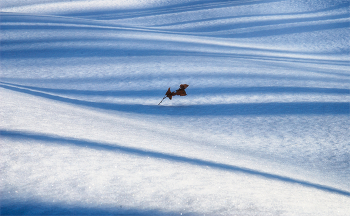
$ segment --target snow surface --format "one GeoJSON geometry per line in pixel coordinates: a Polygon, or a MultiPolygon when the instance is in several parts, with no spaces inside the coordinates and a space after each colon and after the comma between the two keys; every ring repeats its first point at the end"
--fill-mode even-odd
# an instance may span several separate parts
{"type": "Polygon", "coordinates": [[[350,139],[349,0],[238,0],[234,1],[164,0],[137,1],[85,0],[1,0],[1,33],[0,123],[1,215],[350,215],[350,139]],[[157,106],[169,86],[175,91],[181,83],[189,84],[186,97],[177,96],[157,106]]]}

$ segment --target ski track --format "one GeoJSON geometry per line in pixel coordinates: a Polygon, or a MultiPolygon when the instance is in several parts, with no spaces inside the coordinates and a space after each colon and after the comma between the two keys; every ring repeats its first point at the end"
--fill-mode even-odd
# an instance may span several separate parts
{"type": "Polygon", "coordinates": [[[33,0],[29,1],[5,0],[0,3],[1,72],[0,77],[1,215],[279,215],[349,215],[350,203],[350,141],[349,1],[256,0],[242,1],[155,0],[149,1],[95,1],[33,0]],[[175,97],[157,106],[169,87],[175,91],[182,82],[189,84],[186,97],[175,97]]]}

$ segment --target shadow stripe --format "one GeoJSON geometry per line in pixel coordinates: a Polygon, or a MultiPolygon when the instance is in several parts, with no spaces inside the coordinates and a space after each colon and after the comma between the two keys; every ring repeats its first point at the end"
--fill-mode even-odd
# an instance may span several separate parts
{"type": "MultiPolygon", "coordinates": [[[[329,94],[333,94],[350,95],[350,89],[332,88],[305,87],[265,86],[261,87],[221,87],[191,88],[186,90],[187,92],[191,92],[191,94],[203,95],[220,94],[232,94],[230,95],[239,94],[256,93],[260,94],[269,93],[312,93],[329,94]]],[[[68,89],[57,89],[41,87],[29,86],[10,83],[0,81],[0,86],[2,84],[14,86],[21,88],[25,88],[30,90],[39,91],[46,93],[52,93],[70,95],[78,95],[109,96],[141,96],[145,95],[152,96],[158,96],[163,94],[166,90],[100,90],[90,90],[68,89]]]]}
{"type": "Polygon", "coordinates": [[[350,197],[350,192],[323,185],[317,184],[311,182],[295,179],[289,177],[273,174],[268,173],[260,171],[237,166],[227,164],[219,163],[198,159],[175,155],[153,151],[140,149],[113,144],[93,142],[90,141],[74,139],[56,136],[51,136],[43,134],[31,133],[15,131],[0,130],[0,136],[4,138],[16,139],[23,140],[35,140],[48,142],[53,143],[58,143],[69,146],[71,145],[75,146],[107,151],[114,151],[123,152],[129,154],[137,155],[143,157],[150,157],[158,159],[162,159],[181,163],[185,163],[197,166],[206,166],[215,169],[224,170],[232,172],[237,172],[252,175],[269,179],[288,183],[295,184],[337,194],[345,196],[350,197]]]}
{"type": "MultiPolygon", "coordinates": [[[[63,102],[81,106],[124,112],[157,115],[188,116],[224,116],[247,115],[257,116],[262,115],[339,115],[350,114],[350,103],[346,102],[302,102],[280,103],[251,103],[229,104],[192,105],[188,106],[162,106],[152,105],[130,104],[126,104],[106,103],[86,101],[75,99],[67,98],[59,96],[12,86],[0,84],[2,88],[32,95],[44,98],[63,102]]],[[[160,100],[163,96],[163,93],[160,97],[160,100]]]]}

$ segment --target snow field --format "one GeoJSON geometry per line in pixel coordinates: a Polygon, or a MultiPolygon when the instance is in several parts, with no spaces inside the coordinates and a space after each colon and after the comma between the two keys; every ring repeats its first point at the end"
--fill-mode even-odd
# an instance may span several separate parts
{"type": "Polygon", "coordinates": [[[169,1],[82,1],[31,1],[1,1],[1,62],[0,90],[1,182],[1,214],[70,215],[347,215],[350,210],[349,109],[349,27],[348,1],[169,1]],[[181,83],[189,84],[186,97],[175,97],[157,106],[168,87],[175,91],[181,83]]]}

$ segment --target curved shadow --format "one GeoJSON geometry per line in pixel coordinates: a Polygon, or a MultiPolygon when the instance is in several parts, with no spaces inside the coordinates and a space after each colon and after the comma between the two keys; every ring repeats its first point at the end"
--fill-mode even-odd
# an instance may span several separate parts
{"type": "MultiPolygon", "coordinates": [[[[249,79],[253,80],[260,79],[283,80],[303,81],[316,81],[329,82],[348,83],[350,80],[350,75],[345,72],[341,73],[342,72],[326,69],[302,67],[295,64],[288,64],[287,67],[295,71],[306,70],[310,73],[330,75],[334,77],[314,76],[304,76],[288,74],[289,75],[275,74],[256,74],[242,73],[239,71],[232,70],[232,73],[222,73],[219,68],[215,71],[210,71],[210,74],[206,71],[193,73],[195,72],[183,70],[183,75],[185,79],[191,79],[195,80],[200,79],[249,79]]],[[[117,84],[121,82],[126,82],[143,81],[147,80],[152,81],[156,80],[177,79],[179,75],[166,73],[155,73],[157,74],[150,73],[134,75],[124,75],[118,76],[118,75],[98,77],[81,77],[77,78],[73,77],[67,78],[63,77],[59,78],[42,79],[38,78],[35,79],[31,78],[19,78],[0,77],[0,83],[22,87],[26,87],[30,88],[30,86],[23,86],[13,83],[31,83],[35,85],[39,83],[56,84],[67,84],[69,83],[74,85],[84,83],[103,83],[105,82],[117,84]]],[[[281,65],[285,66],[286,60],[278,60],[274,58],[274,64],[278,66],[281,61],[281,65]]],[[[318,64],[338,65],[332,61],[328,61],[317,61],[318,64]]],[[[298,62],[295,60],[291,62],[298,62]]]]}
{"type": "Polygon", "coordinates": [[[157,15],[170,14],[177,13],[194,11],[211,9],[218,8],[222,8],[236,6],[248,5],[259,4],[269,2],[275,2],[280,0],[218,0],[214,1],[210,0],[203,0],[199,1],[191,1],[183,3],[167,6],[155,7],[144,9],[142,9],[114,10],[116,9],[111,10],[95,11],[93,13],[89,12],[73,13],[66,13],[61,15],[75,16],[87,18],[91,18],[99,20],[122,19],[129,18],[143,17],[157,15]]]}
{"type": "Polygon", "coordinates": [[[149,150],[145,150],[136,148],[123,146],[115,144],[93,142],[91,141],[68,138],[43,134],[31,133],[15,131],[0,130],[0,137],[19,140],[33,140],[56,144],[89,148],[98,150],[118,152],[135,155],[142,157],[148,157],[165,160],[197,166],[210,167],[210,168],[251,175],[292,184],[298,184],[303,186],[312,188],[345,196],[350,197],[350,192],[314,183],[283,176],[260,171],[237,166],[209,161],[201,159],[192,158],[149,150]]]}
{"type": "Polygon", "coordinates": [[[115,216],[117,215],[121,216],[132,215],[138,216],[161,215],[180,215],[180,212],[166,212],[156,209],[147,210],[126,208],[124,206],[116,204],[116,206],[112,207],[95,207],[83,206],[67,204],[49,203],[36,201],[17,201],[7,199],[3,199],[1,202],[0,209],[1,215],[59,215],[111,215],[115,216]]]}
{"type": "MultiPolygon", "coordinates": [[[[319,21],[323,20],[340,19],[347,18],[350,16],[347,14],[342,14],[338,15],[333,15],[318,17],[298,18],[282,19],[278,19],[263,21],[255,21],[235,23],[231,23],[211,25],[193,27],[189,27],[184,29],[179,29],[176,31],[183,32],[195,32],[206,33],[218,31],[233,30],[242,28],[259,27],[276,25],[289,24],[293,23],[293,24],[305,22],[319,21]]],[[[286,32],[286,34],[290,32],[294,29],[290,27],[283,27],[285,28],[280,28],[281,30],[286,32]]],[[[259,31],[252,31],[253,33],[256,32],[261,32],[259,31]]],[[[316,31],[311,28],[310,31],[316,31]]],[[[275,31],[272,29],[268,31],[275,31]]],[[[326,27],[328,26],[324,26],[322,27],[326,27]]],[[[198,22],[199,23],[203,21],[198,22]]],[[[295,32],[298,33],[300,32],[295,32]]]]}
{"type": "MultiPolygon", "coordinates": [[[[334,10],[338,9],[347,8],[349,5],[349,3],[343,3],[345,4],[340,4],[335,6],[323,9],[312,11],[303,12],[287,13],[264,14],[254,15],[247,15],[233,16],[217,17],[211,18],[201,19],[186,21],[170,23],[156,25],[152,25],[152,27],[165,27],[177,25],[182,25],[187,24],[204,22],[211,21],[215,21],[229,19],[247,18],[256,17],[272,16],[291,15],[289,16],[298,15],[306,15],[313,14],[321,12],[325,12],[334,10]]],[[[323,17],[334,16],[338,16],[336,15],[326,15],[328,16],[316,17],[314,19],[323,20],[326,19],[323,17]]],[[[308,19],[312,19],[314,18],[305,18],[308,19]]],[[[345,16],[349,18],[349,15],[345,16]]],[[[345,13],[344,16],[346,15],[345,13]]]]}
{"type": "MultiPolygon", "coordinates": [[[[229,30],[233,30],[239,28],[245,27],[246,24],[249,27],[263,26],[267,26],[273,24],[277,25],[280,23],[290,23],[297,22],[292,20],[290,21],[275,21],[266,21],[252,22],[236,24],[229,24],[212,26],[200,27],[195,27],[189,30],[182,30],[177,32],[163,31],[161,32],[171,34],[186,33],[190,35],[224,37],[238,38],[242,38],[263,37],[290,34],[310,32],[325,30],[344,28],[349,28],[349,21],[339,21],[331,23],[316,24],[298,25],[300,26],[274,28],[265,30],[255,30],[242,33],[226,33],[221,31],[229,30]]],[[[63,29],[68,30],[72,29],[81,30],[101,30],[106,31],[121,30],[123,29],[116,29],[106,28],[109,26],[99,25],[101,26],[89,25],[76,26],[56,25],[34,25],[14,24],[9,25],[5,25],[1,26],[1,30],[48,30],[46,29],[55,30],[59,30],[63,29]]],[[[152,28],[141,28],[133,29],[131,28],[127,31],[144,31],[149,32],[149,29],[152,33],[152,28]]],[[[345,14],[338,17],[346,17],[349,15],[345,14]]],[[[121,26],[119,26],[111,26],[117,28],[121,26]]]]}
{"type": "MultiPolygon", "coordinates": [[[[320,63],[325,62],[329,62],[329,60],[316,60],[312,58],[308,59],[303,54],[311,55],[314,54],[343,54],[349,51],[347,48],[328,51],[330,52],[302,52],[274,50],[250,47],[235,47],[213,44],[204,44],[199,42],[187,41],[179,41],[168,39],[162,36],[162,39],[153,38],[144,39],[128,38],[124,36],[116,36],[116,38],[99,38],[82,36],[77,37],[53,39],[54,38],[26,39],[14,40],[8,39],[2,40],[2,45],[7,49],[1,49],[0,54],[2,59],[24,58],[59,58],[82,57],[116,57],[139,56],[190,56],[240,58],[266,60],[287,61],[291,62],[295,61],[308,62],[308,61],[320,63]],[[31,44],[33,48],[26,47],[13,49],[12,45],[18,45],[21,44],[31,44]],[[97,42],[92,46],[76,46],[76,42],[84,42],[84,43],[97,42]],[[57,43],[74,43],[71,46],[57,47],[57,43]],[[45,46],[40,46],[40,48],[35,48],[35,43],[42,44],[46,43],[45,46]],[[108,46],[97,43],[113,43],[115,46],[108,46]],[[280,54],[298,54],[288,57],[284,57],[280,54]],[[133,49],[137,43],[139,48],[133,49]],[[152,42],[156,45],[152,47],[152,42]],[[49,46],[54,43],[54,47],[49,46]],[[128,44],[134,44],[130,47],[128,44]],[[259,54],[255,52],[263,52],[259,54]]],[[[283,27],[276,29],[262,30],[258,30],[250,32],[240,33],[219,33],[218,37],[262,37],[274,35],[298,33],[313,31],[349,27],[349,22],[336,22],[338,23],[308,25],[293,27],[283,27]]],[[[106,28],[104,24],[99,25],[91,23],[87,25],[65,26],[67,25],[52,25],[46,22],[47,25],[17,24],[17,22],[12,24],[2,25],[1,29],[5,31],[13,29],[18,30],[34,30],[38,29],[51,30],[95,30],[119,32],[137,32],[141,34],[145,32],[155,34],[160,32],[138,28],[115,28],[117,29],[106,28]]],[[[348,61],[344,60],[333,60],[332,64],[348,65],[348,61]]],[[[178,34],[173,32],[161,32],[171,35],[178,34]]],[[[182,33],[183,38],[191,34],[182,33]]],[[[62,22],[65,23],[66,19],[58,19],[62,22]]],[[[7,19],[11,20],[6,14],[7,19]]],[[[222,25],[218,28],[224,28],[222,25]]],[[[252,25],[257,24],[253,22],[252,25]]]]}
{"type": "Polygon", "coordinates": [[[7,89],[32,95],[63,102],[83,106],[102,109],[133,113],[157,115],[186,116],[235,116],[239,115],[241,116],[250,115],[254,116],[265,115],[329,115],[327,114],[336,115],[340,115],[349,114],[350,107],[350,103],[342,102],[309,102],[273,103],[250,103],[228,104],[193,105],[187,106],[166,106],[131,104],[124,104],[106,103],[85,101],[76,99],[67,98],[27,89],[6,85],[0,85],[0,87],[7,89]]]}
{"type": "MultiPolygon", "coordinates": [[[[253,93],[257,94],[272,93],[310,93],[329,94],[346,95],[350,95],[350,89],[330,88],[292,87],[266,86],[268,87],[217,87],[195,88],[191,88],[186,91],[192,95],[231,94],[229,95],[242,94],[249,94],[253,93]]],[[[45,93],[50,93],[67,95],[90,96],[115,96],[120,97],[141,96],[145,95],[152,96],[158,96],[162,95],[166,91],[162,90],[88,90],[66,89],[58,89],[29,86],[10,83],[2,82],[0,80],[0,87],[2,83],[3,84],[31,90],[38,91],[45,93]]]]}
{"type": "MultiPolygon", "coordinates": [[[[159,51],[161,56],[166,51],[173,53],[175,55],[179,55],[175,52],[180,52],[184,53],[188,51],[188,55],[195,55],[201,53],[204,55],[208,55],[212,54],[213,57],[217,56],[220,57],[220,54],[229,56],[231,52],[233,57],[236,55],[231,51],[236,50],[238,51],[261,52],[280,54],[308,54],[306,55],[315,54],[317,55],[322,54],[341,54],[348,51],[346,48],[337,50],[317,52],[318,51],[296,51],[288,50],[268,49],[252,47],[244,47],[204,43],[193,41],[175,41],[170,38],[165,37],[161,39],[157,38],[150,38],[146,39],[136,38],[131,39],[121,36],[111,37],[95,38],[87,36],[78,36],[80,37],[51,38],[29,39],[5,39],[1,41],[1,45],[6,47],[7,51],[1,51],[2,55],[8,59],[7,54],[14,56],[17,51],[17,57],[25,57],[25,54],[20,55],[20,53],[25,53],[34,54],[40,52],[50,52],[58,54],[62,51],[67,50],[74,51],[80,51],[81,54],[95,50],[95,52],[102,51],[110,51],[114,50],[127,55],[135,55],[136,50],[125,47],[118,47],[118,44],[123,45],[131,43],[140,45],[139,51],[141,52],[140,56],[144,56],[145,51],[149,50],[150,55],[151,53],[159,51]],[[53,49],[49,47],[50,44],[65,43],[77,43],[82,42],[91,44],[108,43],[114,43],[116,48],[96,48],[92,49],[87,47],[83,49],[80,47],[75,48],[74,46],[67,49],[57,48],[53,49]],[[42,44],[43,43],[49,44],[47,48],[43,49],[26,49],[26,48],[11,50],[11,46],[16,46],[21,44],[28,45],[42,44]],[[195,50],[200,47],[202,48],[206,48],[210,50],[215,49],[215,51],[189,51],[191,50],[195,50]],[[164,47],[163,49],[152,49],[150,44],[155,44],[164,47]],[[178,50],[181,46],[184,50],[178,50]],[[187,51],[189,47],[193,48],[187,51]]],[[[13,27],[16,29],[17,27],[9,25],[7,28],[13,27]]],[[[143,31],[139,29],[130,30],[133,31],[143,31]]],[[[39,56],[33,55],[30,57],[41,57],[39,56]]],[[[249,55],[239,55],[244,57],[249,55]]],[[[31,26],[30,29],[35,28],[31,26]]]]}
{"type": "Polygon", "coordinates": [[[331,23],[323,24],[319,24],[305,25],[293,27],[285,27],[274,29],[264,30],[260,30],[243,33],[227,33],[229,34],[222,33],[224,34],[217,36],[219,37],[242,38],[263,37],[281,35],[298,33],[302,33],[326,30],[344,28],[348,28],[350,24],[349,25],[349,21],[342,21],[340,22],[331,23]]]}
{"type": "MultiPolygon", "coordinates": [[[[349,62],[345,60],[333,60],[306,58],[302,56],[300,57],[281,57],[279,54],[284,52],[273,52],[272,55],[250,54],[240,54],[230,53],[230,50],[218,50],[221,52],[207,51],[192,51],[198,46],[193,46],[192,50],[176,50],[179,48],[170,49],[166,47],[163,49],[152,49],[148,48],[142,49],[114,48],[73,48],[51,48],[31,49],[9,50],[0,50],[1,59],[31,58],[60,58],[83,57],[129,57],[162,56],[177,56],[181,57],[190,56],[213,57],[245,59],[268,60],[288,62],[302,62],[306,63],[331,64],[335,65],[348,66],[349,62]]],[[[181,44],[183,49],[186,49],[185,44],[181,44]]],[[[249,51],[255,51],[253,48],[249,51]]]]}

